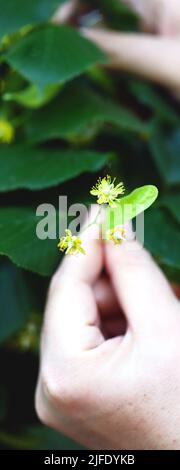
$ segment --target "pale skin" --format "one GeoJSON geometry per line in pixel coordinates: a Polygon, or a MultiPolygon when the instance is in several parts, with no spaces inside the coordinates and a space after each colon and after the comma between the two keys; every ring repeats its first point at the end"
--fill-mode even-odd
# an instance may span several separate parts
{"type": "Polygon", "coordinates": [[[157,34],[170,35],[176,35],[180,33],[180,5],[179,0],[121,0],[127,5],[138,14],[141,20],[142,24],[142,28],[149,31],[157,34]]]}
{"type": "Polygon", "coordinates": [[[127,4],[139,15],[144,33],[131,34],[111,31],[94,28],[84,30],[84,35],[93,41],[104,50],[109,56],[110,60],[109,67],[133,73],[145,78],[161,84],[179,92],[180,86],[180,6],[179,0],[123,0],[127,4]]]}
{"type": "Polygon", "coordinates": [[[36,411],[42,422],[91,449],[180,449],[180,349],[179,345],[180,331],[180,312],[179,303],[166,279],[149,254],[134,241],[127,241],[117,246],[110,242],[104,243],[99,240],[89,240],[90,232],[97,229],[92,227],[83,234],[83,245],[86,250],[86,256],[66,257],[51,281],[46,309],[42,339],[40,368],[36,396],[36,411]],[[102,274],[102,268],[107,272],[102,274]]]}

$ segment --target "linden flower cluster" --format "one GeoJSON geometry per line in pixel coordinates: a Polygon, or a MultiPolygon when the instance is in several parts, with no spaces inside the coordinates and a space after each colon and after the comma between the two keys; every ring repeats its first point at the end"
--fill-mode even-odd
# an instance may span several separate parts
{"type": "Polygon", "coordinates": [[[9,144],[13,141],[14,137],[14,129],[12,125],[7,121],[4,119],[0,119],[0,142],[5,144],[9,144]]]}
{"type": "Polygon", "coordinates": [[[123,183],[121,182],[115,186],[115,182],[116,178],[112,179],[114,180],[112,181],[110,176],[109,175],[107,176],[99,179],[97,183],[92,189],[90,192],[93,196],[97,196],[97,202],[99,205],[104,204],[109,204],[110,207],[115,208],[116,206],[116,202],[118,198],[118,196],[124,194],[125,189],[123,183]]]}
{"type": "MultiPolygon", "coordinates": [[[[104,204],[108,204],[112,208],[116,208],[116,203],[118,200],[118,196],[124,194],[125,189],[122,182],[116,185],[115,184],[116,177],[112,180],[108,174],[106,177],[100,178],[90,192],[93,196],[97,196],[97,203],[100,205],[104,204]]],[[[72,235],[71,231],[68,229],[65,231],[66,235],[60,239],[58,246],[59,249],[67,255],[76,254],[80,253],[85,254],[85,250],[82,246],[82,240],[78,237],[72,235]]],[[[125,230],[122,226],[117,226],[112,229],[107,231],[107,240],[111,240],[116,244],[120,244],[125,238],[125,230]]],[[[95,225],[96,221],[95,219],[94,223],[95,225]]]]}

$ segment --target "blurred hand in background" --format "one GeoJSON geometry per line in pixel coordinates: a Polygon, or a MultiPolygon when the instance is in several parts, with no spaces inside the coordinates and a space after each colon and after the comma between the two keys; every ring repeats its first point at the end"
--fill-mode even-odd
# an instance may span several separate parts
{"type": "Polygon", "coordinates": [[[91,28],[84,30],[84,35],[96,43],[109,55],[110,59],[109,67],[136,74],[147,79],[152,80],[168,87],[179,94],[180,84],[180,6],[179,0],[124,0],[124,3],[128,4],[131,8],[138,13],[144,33],[126,33],[116,32],[105,29],[91,28]]]}
{"type": "Polygon", "coordinates": [[[142,22],[143,29],[147,31],[163,35],[175,36],[180,34],[180,4],[179,0],[121,0],[138,14],[142,22]]]}

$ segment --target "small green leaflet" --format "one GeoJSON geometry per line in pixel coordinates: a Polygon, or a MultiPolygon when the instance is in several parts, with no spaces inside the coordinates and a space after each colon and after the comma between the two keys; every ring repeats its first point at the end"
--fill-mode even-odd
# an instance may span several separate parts
{"type": "Polygon", "coordinates": [[[127,196],[123,197],[119,200],[115,209],[108,207],[106,210],[106,216],[105,229],[112,229],[116,226],[121,225],[130,220],[131,220],[150,207],[154,203],[157,198],[158,194],[158,190],[155,186],[151,185],[147,185],[136,189],[127,196]]]}

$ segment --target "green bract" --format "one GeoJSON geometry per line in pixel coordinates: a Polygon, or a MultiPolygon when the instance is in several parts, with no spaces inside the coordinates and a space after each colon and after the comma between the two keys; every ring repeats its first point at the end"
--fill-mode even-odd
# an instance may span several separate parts
{"type": "Polygon", "coordinates": [[[109,207],[106,210],[106,223],[109,229],[113,229],[116,226],[125,224],[127,221],[131,220],[150,207],[155,201],[158,195],[158,190],[155,186],[151,185],[147,185],[136,189],[127,196],[121,198],[116,202],[117,206],[114,210],[109,207]]]}

